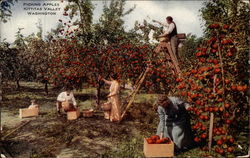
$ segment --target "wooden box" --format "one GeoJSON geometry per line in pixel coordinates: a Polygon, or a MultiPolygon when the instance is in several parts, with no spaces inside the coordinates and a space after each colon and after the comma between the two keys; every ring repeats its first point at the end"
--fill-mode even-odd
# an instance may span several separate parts
{"type": "Polygon", "coordinates": [[[80,110],[77,108],[76,110],[72,111],[68,111],[67,114],[67,119],[70,120],[74,120],[79,118],[80,114],[80,110]]]}
{"type": "Polygon", "coordinates": [[[145,157],[173,157],[174,155],[174,144],[172,141],[171,144],[148,144],[147,140],[144,137],[144,153],[145,157]]]}
{"type": "Polygon", "coordinates": [[[26,108],[22,109],[19,109],[19,116],[20,118],[31,117],[38,116],[39,112],[39,108],[26,108]]]}
{"type": "Polygon", "coordinates": [[[180,39],[186,39],[186,34],[184,33],[179,33],[181,34],[177,34],[177,38],[180,39]]]}

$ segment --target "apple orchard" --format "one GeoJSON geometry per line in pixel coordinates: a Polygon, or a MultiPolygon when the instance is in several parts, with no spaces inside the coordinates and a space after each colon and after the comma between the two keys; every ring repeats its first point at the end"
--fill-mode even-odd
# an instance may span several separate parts
{"type": "Polygon", "coordinates": [[[194,141],[203,146],[202,150],[207,150],[208,136],[210,113],[214,113],[213,143],[214,151],[222,155],[234,152],[236,145],[233,134],[235,129],[234,128],[237,123],[237,113],[240,113],[244,108],[245,97],[248,88],[246,83],[239,81],[235,76],[239,75],[238,61],[239,55],[237,45],[237,41],[233,38],[234,34],[233,30],[229,25],[216,23],[209,26],[211,33],[209,39],[202,42],[202,47],[197,48],[195,64],[188,68],[184,69],[182,77],[177,77],[172,74],[162,55],[153,53],[153,46],[145,44],[134,44],[128,39],[117,39],[117,42],[111,45],[107,45],[101,48],[94,47],[90,48],[81,47],[73,36],[74,32],[70,32],[61,30],[61,33],[72,37],[68,39],[53,40],[54,49],[49,64],[49,70],[47,75],[49,82],[58,85],[63,85],[66,83],[71,83],[80,89],[84,82],[91,86],[96,87],[100,84],[98,80],[98,75],[105,76],[112,72],[116,72],[123,83],[130,82],[134,84],[141,73],[149,66],[150,70],[145,81],[143,89],[149,92],[166,93],[173,88],[175,93],[189,102],[193,106],[188,109],[192,116],[192,128],[195,132],[194,141]]]}
{"type": "MultiPolygon", "coordinates": [[[[3,80],[14,80],[18,86],[21,79],[32,80],[27,76],[32,76],[35,80],[45,84],[45,89],[48,95],[48,85],[55,87],[62,87],[68,84],[73,85],[77,90],[91,87],[96,89],[96,105],[100,105],[100,92],[104,85],[102,81],[98,80],[99,75],[107,79],[111,72],[117,73],[122,86],[129,84],[134,86],[143,72],[148,71],[139,93],[172,95],[180,97],[191,105],[188,111],[191,117],[192,130],[194,134],[194,142],[204,153],[208,153],[210,143],[213,155],[222,157],[234,156],[238,152],[238,146],[242,140],[237,139],[242,127],[242,122],[248,120],[248,88],[247,55],[249,38],[246,38],[249,33],[248,29],[243,27],[248,26],[248,22],[244,23],[246,18],[245,5],[238,11],[239,15],[234,14],[233,8],[226,13],[232,13],[232,15],[220,15],[225,12],[217,12],[224,3],[217,1],[212,1],[202,8],[202,17],[205,21],[205,31],[203,36],[201,42],[193,42],[189,35],[186,42],[192,42],[188,46],[184,41],[184,48],[193,52],[183,51],[189,56],[180,60],[181,75],[174,75],[164,51],[157,53],[154,50],[159,43],[149,43],[148,35],[150,31],[146,28],[140,28],[138,24],[135,24],[135,29],[130,32],[126,32],[123,27],[124,21],[122,20],[123,16],[130,13],[119,7],[124,5],[125,1],[120,3],[113,1],[109,7],[104,8],[104,12],[98,24],[92,24],[92,18],[91,1],[82,2],[75,0],[69,0],[71,3],[64,8],[63,19],[58,19],[59,26],[46,41],[42,39],[41,35],[24,39],[19,30],[17,34],[16,49],[11,49],[6,45],[4,48],[3,58],[9,59],[4,61],[0,60],[0,65],[3,69],[4,73],[3,80]],[[76,21],[71,20],[75,17],[78,10],[80,10],[80,20],[76,21]],[[212,122],[213,128],[210,134],[211,139],[209,141],[209,130],[212,122]],[[210,3],[216,4],[218,8],[211,7],[210,3]],[[235,26],[234,21],[241,24],[235,26]]],[[[145,26],[151,25],[144,21],[145,26]]],[[[145,110],[155,110],[149,108],[145,110]]],[[[169,142],[169,140],[163,140],[162,141],[169,142]]]]}

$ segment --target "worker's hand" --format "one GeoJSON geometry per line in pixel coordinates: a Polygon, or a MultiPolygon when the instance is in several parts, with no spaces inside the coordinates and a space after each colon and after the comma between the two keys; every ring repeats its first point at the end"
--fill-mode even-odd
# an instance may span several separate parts
{"type": "Polygon", "coordinates": [[[184,106],[187,111],[191,106],[190,104],[186,103],[184,103],[184,106]]]}
{"type": "Polygon", "coordinates": [[[163,133],[160,133],[160,139],[164,138],[163,137],[163,133]]]}

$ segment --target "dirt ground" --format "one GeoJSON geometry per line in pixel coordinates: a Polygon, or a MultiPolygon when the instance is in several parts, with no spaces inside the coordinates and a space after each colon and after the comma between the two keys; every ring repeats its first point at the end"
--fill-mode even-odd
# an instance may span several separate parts
{"type": "Polygon", "coordinates": [[[9,150],[11,154],[15,157],[19,158],[28,157],[32,156],[33,157],[37,156],[50,157],[56,156],[61,158],[80,157],[98,157],[105,154],[108,150],[113,149],[119,147],[119,142],[123,141],[127,141],[125,137],[140,137],[142,131],[139,130],[147,127],[139,123],[129,122],[124,122],[120,124],[115,124],[105,120],[100,116],[96,116],[92,118],[80,118],[74,121],[67,121],[66,117],[59,117],[51,115],[50,117],[46,117],[46,115],[37,117],[39,118],[31,119],[32,121],[12,135],[6,142],[9,150]]]}
{"type": "MultiPolygon", "coordinates": [[[[93,118],[81,118],[71,121],[66,120],[66,115],[59,117],[56,113],[55,103],[57,95],[61,90],[50,88],[49,95],[45,95],[42,84],[30,82],[21,82],[21,88],[19,91],[15,90],[14,86],[10,85],[4,88],[4,97],[1,106],[1,122],[3,130],[1,132],[2,138],[27,121],[31,121],[4,139],[0,145],[0,151],[2,146],[13,158],[94,158],[98,157],[109,158],[143,158],[143,138],[148,137],[155,134],[157,125],[159,120],[156,111],[156,107],[155,103],[157,96],[153,94],[138,94],[131,110],[127,114],[125,118],[120,124],[114,123],[104,120],[102,112],[96,112],[93,118]],[[36,118],[31,118],[19,119],[19,108],[23,108],[28,107],[31,99],[36,99],[40,106],[40,115],[36,118]]],[[[75,92],[75,96],[80,109],[86,109],[94,107],[94,88],[87,88],[83,90],[75,92]]],[[[237,155],[246,155],[248,148],[248,128],[242,132],[237,139],[241,140],[240,146],[244,149],[237,149],[237,155]]],[[[208,154],[197,147],[176,155],[178,157],[201,157],[208,154]]],[[[103,89],[102,94],[105,96],[107,92],[103,89]]],[[[106,100],[103,96],[102,102],[106,100]]],[[[126,97],[126,93],[122,94],[126,97]]],[[[249,127],[245,125],[242,127],[249,127]]]]}
{"type": "MultiPolygon", "coordinates": [[[[51,90],[49,95],[47,97],[42,90],[42,85],[33,83],[23,83],[21,91],[11,91],[8,89],[5,90],[3,104],[1,110],[1,121],[3,128],[2,135],[4,136],[27,121],[31,121],[30,122],[6,138],[3,143],[6,150],[10,155],[16,158],[33,157],[49,157],[66,158],[89,157],[111,157],[110,152],[114,151],[118,152],[126,146],[130,148],[129,144],[134,143],[133,140],[141,140],[140,145],[142,150],[143,137],[151,135],[155,132],[156,125],[151,124],[154,120],[147,119],[145,123],[144,120],[138,120],[129,115],[120,124],[108,122],[108,120],[104,120],[102,112],[96,112],[94,118],[85,118],[81,117],[77,120],[69,121],[66,119],[66,115],[61,116],[57,116],[55,106],[55,101],[58,91],[51,90]],[[36,99],[40,106],[40,115],[35,118],[30,118],[20,119],[18,110],[28,106],[31,99],[36,99]]],[[[92,97],[87,93],[91,92],[90,90],[84,93],[77,93],[76,97],[81,109],[84,109],[90,107],[92,97]]],[[[143,156],[142,151],[139,151],[139,155],[143,156]]],[[[146,114],[138,114],[142,116],[146,114]]]]}

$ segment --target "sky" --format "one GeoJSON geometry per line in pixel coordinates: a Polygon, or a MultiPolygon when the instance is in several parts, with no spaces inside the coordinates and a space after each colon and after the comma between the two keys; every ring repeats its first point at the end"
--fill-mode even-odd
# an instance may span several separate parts
{"type": "MultiPolygon", "coordinates": [[[[199,37],[203,34],[199,10],[202,6],[203,0],[198,1],[176,0],[168,1],[170,0],[142,0],[138,1],[134,0],[126,1],[125,9],[129,9],[135,5],[136,7],[134,11],[130,14],[124,17],[125,23],[125,30],[133,29],[135,21],[142,23],[145,18],[148,21],[152,22],[153,19],[163,22],[165,21],[166,16],[172,16],[177,26],[178,33],[191,33],[199,37]]],[[[36,24],[40,18],[43,29],[43,36],[52,29],[56,27],[59,22],[58,19],[67,20],[65,15],[63,17],[63,8],[69,3],[64,0],[20,0],[11,7],[12,16],[7,23],[0,23],[0,28],[1,42],[4,38],[8,42],[12,43],[15,39],[15,35],[19,28],[23,28],[22,33],[27,36],[38,31],[36,24]],[[28,15],[28,9],[32,9],[41,8],[44,10],[40,11],[33,10],[32,12],[46,12],[43,7],[55,10],[52,12],[57,14],[55,15],[28,15]],[[46,1],[47,6],[42,6],[46,1]]],[[[92,0],[95,7],[94,11],[93,22],[96,23],[100,17],[102,13],[104,2],[100,0],[92,0]]]]}

